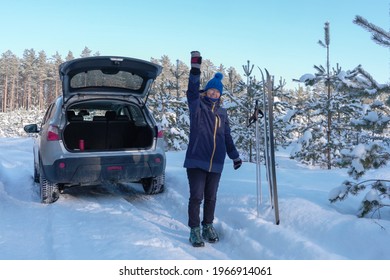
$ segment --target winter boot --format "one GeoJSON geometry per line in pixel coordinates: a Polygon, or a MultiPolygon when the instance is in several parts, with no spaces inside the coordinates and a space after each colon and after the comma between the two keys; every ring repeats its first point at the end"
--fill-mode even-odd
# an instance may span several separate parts
{"type": "Polygon", "coordinates": [[[189,240],[191,244],[195,247],[204,247],[204,243],[201,237],[200,228],[201,227],[193,227],[195,228],[191,228],[190,236],[189,240]]]}
{"type": "Polygon", "coordinates": [[[212,224],[207,224],[203,225],[202,235],[204,239],[210,243],[214,243],[219,241],[219,239],[218,235],[215,230],[215,229],[212,224]]]}

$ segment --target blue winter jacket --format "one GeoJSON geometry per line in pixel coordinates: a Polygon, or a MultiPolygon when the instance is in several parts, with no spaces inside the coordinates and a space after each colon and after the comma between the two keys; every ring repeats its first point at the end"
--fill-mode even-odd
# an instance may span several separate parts
{"type": "Polygon", "coordinates": [[[184,168],[199,168],[209,172],[222,173],[225,158],[227,153],[230,159],[234,159],[239,158],[239,154],[233,142],[226,109],[222,108],[219,101],[213,102],[211,100],[200,95],[199,89],[200,85],[200,75],[190,74],[187,95],[187,99],[190,112],[190,132],[189,143],[184,164],[184,168]]]}

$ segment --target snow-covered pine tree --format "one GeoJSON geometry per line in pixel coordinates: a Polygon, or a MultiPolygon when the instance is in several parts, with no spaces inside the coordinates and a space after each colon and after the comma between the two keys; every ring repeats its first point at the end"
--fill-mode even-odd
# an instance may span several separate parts
{"type": "Polygon", "coordinates": [[[326,141],[326,121],[324,109],[327,108],[322,104],[325,102],[322,85],[316,85],[311,91],[307,91],[307,96],[297,104],[295,110],[290,117],[290,122],[296,124],[295,128],[299,137],[296,141],[294,147],[291,151],[291,157],[309,165],[319,165],[325,168],[326,164],[326,155],[325,151],[326,141]]]}
{"type": "Polygon", "coordinates": [[[376,213],[376,217],[380,218],[381,214],[380,212],[381,208],[390,206],[390,180],[381,179],[379,180],[366,180],[361,182],[355,183],[347,180],[343,182],[341,186],[333,189],[329,194],[329,201],[333,203],[347,199],[351,195],[356,196],[366,190],[367,191],[362,200],[358,209],[357,213],[358,217],[364,217],[371,213],[373,217],[376,213]]]}
{"type": "MultiPolygon", "coordinates": [[[[334,164],[348,168],[348,174],[356,180],[362,177],[368,169],[378,168],[386,164],[390,157],[386,140],[386,129],[389,123],[388,108],[381,95],[388,90],[388,86],[379,84],[359,65],[355,70],[344,72],[338,66],[331,79],[335,94],[332,99],[331,106],[333,114],[332,141],[334,153],[334,164]]],[[[387,180],[379,179],[372,179],[357,183],[348,181],[343,182],[341,186],[331,191],[328,198],[332,202],[340,201],[347,198],[349,194],[357,195],[366,189],[367,192],[362,201],[358,211],[358,216],[362,217],[370,213],[379,213],[381,208],[389,205],[390,185],[387,180]]],[[[319,156],[315,152],[318,145],[314,144],[318,138],[313,137],[312,133],[315,129],[305,133],[300,139],[302,154],[296,154],[302,158],[318,160],[319,156]]],[[[321,71],[315,75],[303,75],[306,84],[317,85],[321,82],[321,71]]]]}
{"type": "MultiPolygon", "coordinates": [[[[378,135],[371,130],[375,128],[378,132],[382,133],[388,122],[388,116],[383,113],[387,110],[384,103],[375,100],[378,93],[382,92],[384,88],[377,84],[367,72],[360,66],[351,71],[342,71],[338,65],[337,68],[332,70],[329,81],[332,85],[334,93],[330,102],[330,107],[333,116],[332,120],[330,146],[332,159],[331,163],[334,167],[340,165],[345,166],[340,151],[344,149],[351,149],[363,140],[373,140],[378,135]]],[[[323,109],[328,101],[324,99],[324,80],[327,80],[324,68],[320,66],[315,66],[318,72],[314,75],[305,74],[299,79],[307,85],[314,85],[312,87],[314,98],[310,98],[303,104],[303,108],[299,108],[295,114],[298,115],[308,115],[312,122],[302,129],[301,135],[305,135],[304,139],[297,141],[301,144],[292,156],[303,161],[307,161],[307,157],[311,159],[321,159],[321,155],[312,155],[322,150],[317,150],[321,145],[315,143],[315,141],[323,142],[324,133],[325,129],[323,124],[326,122],[323,109]],[[307,140],[308,134],[303,133],[309,129],[312,136],[311,143],[312,147],[307,146],[307,140]],[[302,145],[302,140],[306,145],[302,145]]],[[[322,166],[323,162],[316,162],[322,166]]]]}
{"type": "Polygon", "coordinates": [[[275,87],[274,92],[274,129],[275,147],[285,147],[289,146],[295,137],[294,136],[294,123],[290,122],[291,118],[291,113],[292,115],[295,109],[294,104],[298,101],[294,95],[292,90],[284,90],[285,82],[282,77],[281,77],[275,87]]]}
{"type": "Polygon", "coordinates": [[[249,119],[253,112],[255,98],[256,99],[260,100],[261,96],[261,82],[257,81],[255,77],[252,73],[254,66],[250,64],[250,61],[247,61],[247,65],[242,65],[245,73],[246,81],[245,83],[238,74],[231,69],[228,73],[229,81],[229,86],[227,95],[224,99],[224,107],[229,110],[229,117],[232,135],[235,139],[235,143],[240,152],[243,160],[255,161],[254,153],[255,143],[255,129],[254,125],[248,127],[249,119]]]}
{"type": "Polygon", "coordinates": [[[85,46],[80,55],[81,58],[90,57],[92,52],[91,48],[90,50],[87,46],[85,46]]]}
{"type": "Polygon", "coordinates": [[[160,65],[163,66],[163,71],[156,80],[154,84],[147,104],[151,110],[164,131],[164,136],[168,150],[180,150],[185,149],[188,143],[189,125],[188,110],[185,97],[185,90],[187,86],[189,68],[183,63],[177,60],[175,65],[171,62],[168,56],[162,56],[161,59],[152,59],[151,61],[160,65]]]}
{"type": "Polygon", "coordinates": [[[232,136],[238,150],[239,149],[243,160],[249,160],[249,153],[248,146],[246,146],[245,140],[252,137],[251,133],[246,129],[247,125],[247,112],[249,109],[245,107],[242,103],[242,95],[244,94],[245,86],[243,82],[241,77],[234,68],[230,67],[227,71],[227,77],[225,77],[225,82],[226,94],[222,97],[223,105],[228,111],[230,126],[232,132],[232,136]]]}
{"type": "Polygon", "coordinates": [[[334,126],[333,121],[334,91],[335,86],[334,81],[336,75],[335,71],[330,69],[329,49],[330,41],[329,23],[327,21],[324,26],[324,43],[320,39],[319,44],[326,49],[326,67],[321,66],[314,66],[317,71],[316,75],[303,75],[300,80],[311,86],[316,85],[315,89],[318,90],[317,98],[313,99],[314,103],[308,104],[309,110],[305,112],[305,107],[298,111],[304,115],[308,114],[312,122],[304,130],[302,134],[305,137],[298,140],[297,149],[293,150],[292,157],[301,159],[305,162],[317,163],[330,169],[333,165],[334,160],[335,148],[334,137],[332,137],[334,133],[333,128],[334,126]]]}
{"type": "Polygon", "coordinates": [[[289,101],[286,107],[285,113],[281,115],[279,119],[276,119],[276,123],[280,122],[280,121],[284,123],[283,129],[286,139],[290,139],[288,143],[286,140],[284,145],[282,146],[287,145],[292,143],[302,135],[302,128],[308,123],[308,119],[305,118],[304,110],[306,101],[311,96],[311,92],[308,87],[303,88],[299,86],[296,90],[289,90],[287,97],[289,101]]]}
{"type": "Polygon", "coordinates": [[[72,51],[68,51],[68,53],[66,57],[65,56],[65,61],[69,61],[75,59],[75,58],[72,51]]]}
{"type": "MultiPolygon", "coordinates": [[[[350,142],[350,146],[341,151],[341,156],[340,165],[349,167],[348,173],[354,180],[358,180],[365,174],[367,170],[379,168],[387,163],[390,158],[388,150],[388,133],[387,129],[389,121],[387,102],[382,101],[387,99],[389,89],[389,85],[379,85],[360,65],[351,71],[338,76],[342,82],[340,88],[348,88],[351,97],[360,99],[360,110],[356,110],[355,118],[351,118],[351,127],[355,132],[354,140],[350,142]]],[[[342,201],[347,198],[349,194],[358,196],[361,192],[366,191],[366,193],[361,201],[357,215],[362,218],[370,213],[375,214],[380,218],[380,209],[389,205],[390,195],[390,185],[389,180],[383,179],[369,179],[362,182],[344,181],[341,186],[334,189],[330,192],[329,197],[330,202],[342,201]]]]}

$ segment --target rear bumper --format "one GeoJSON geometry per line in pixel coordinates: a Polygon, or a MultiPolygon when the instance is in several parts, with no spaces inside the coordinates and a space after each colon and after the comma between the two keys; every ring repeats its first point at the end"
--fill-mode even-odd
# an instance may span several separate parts
{"type": "Polygon", "coordinates": [[[68,184],[88,184],[109,181],[123,181],[136,182],[143,178],[146,178],[158,176],[164,173],[165,167],[165,157],[161,154],[156,154],[152,155],[148,154],[143,155],[121,156],[92,157],[84,158],[71,158],[55,160],[52,165],[43,165],[43,169],[45,176],[50,182],[68,184]]]}

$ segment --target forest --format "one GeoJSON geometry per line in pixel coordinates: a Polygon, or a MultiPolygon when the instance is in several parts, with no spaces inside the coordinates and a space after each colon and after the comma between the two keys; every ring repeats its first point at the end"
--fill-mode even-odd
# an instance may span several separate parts
{"type": "MultiPolygon", "coordinates": [[[[304,75],[296,81],[297,87],[293,89],[286,89],[282,76],[275,80],[274,85],[276,138],[277,146],[284,147],[296,140],[300,148],[294,150],[292,156],[306,163],[324,166],[334,166],[339,164],[340,150],[361,143],[368,143],[373,139],[386,141],[386,130],[389,110],[387,97],[388,85],[380,85],[360,66],[346,72],[338,65],[327,74],[327,69],[321,65],[314,68],[318,73],[304,75]],[[332,149],[331,161],[322,153],[324,144],[332,149]],[[329,123],[329,117],[333,122],[329,123]]],[[[58,68],[61,63],[76,58],[70,50],[65,58],[57,53],[49,57],[44,51],[37,52],[33,49],[26,49],[21,58],[9,51],[2,54],[0,60],[0,112],[7,113],[17,110],[37,111],[42,113],[54,99],[61,94],[61,84],[58,73],[58,68]]],[[[147,101],[148,106],[155,112],[155,116],[164,128],[166,132],[167,150],[184,150],[188,140],[189,123],[185,95],[189,70],[188,64],[178,60],[173,63],[167,55],[160,58],[151,58],[151,62],[163,65],[163,72],[154,83],[152,91],[147,101]]],[[[244,78],[233,67],[227,68],[222,65],[217,66],[205,59],[202,65],[202,81],[203,85],[217,72],[224,73],[224,87],[223,104],[230,112],[230,121],[237,145],[243,151],[245,159],[253,161],[253,145],[254,127],[248,127],[248,122],[256,99],[262,102],[262,81],[255,78],[260,74],[259,69],[248,61],[243,63],[244,78]]],[[[79,57],[97,56],[100,52],[93,53],[86,46],[79,57]]],[[[275,78],[277,73],[271,73],[275,78]]]]}
{"type": "MultiPolygon", "coordinates": [[[[384,166],[390,158],[389,145],[390,100],[389,96],[390,88],[389,84],[380,84],[359,65],[350,70],[343,70],[339,64],[331,68],[328,62],[327,66],[314,65],[314,73],[303,74],[296,81],[296,89],[287,89],[282,77],[277,78],[277,73],[271,73],[274,102],[274,131],[276,149],[290,148],[290,157],[305,164],[327,168],[346,168],[353,179],[357,180],[365,174],[366,170],[384,166]]],[[[62,92],[58,71],[59,64],[75,58],[71,50],[64,59],[58,52],[50,57],[43,51],[37,52],[33,49],[26,49],[20,59],[9,50],[2,54],[0,60],[0,137],[27,136],[23,130],[23,126],[29,123],[39,123],[46,109],[62,92]]],[[[228,111],[232,135],[244,161],[255,162],[257,156],[263,161],[265,137],[260,137],[260,155],[256,155],[255,125],[249,126],[249,120],[253,113],[255,102],[263,107],[264,81],[256,78],[263,70],[247,61],[242,64],[243,78],[233,66],[228,68],[223,65],[214,65],[211,60],[204,59],[201,68],[201,81],[202,87],[217,71],[224,74],[224,91],[221,99],[223,105],[228,111]]],[[[150,61],[163,66],[163,71],[154,83],[146,103],[163,130],[167,151],[187,149],[189,128],[189,118],[186,97],[186,90],[189,71],[189,65],[179,60],[173,61],[165,54],[161,58],[151,58],[150,61]]],[[[347,181],[343,183],[345,192],[332,200],[344,199],[347,193],[358,192],[362,185],[347,181]]],[[[86,46],[79,57],[98,56],[99,52],[93,53],[86,46]]],[[[379,181],[374,181],[378,190],[387,196],[389,192],[379,181]]],[[[262,125],[259,125],[260,135],[264,135],[262,125]]]]}

